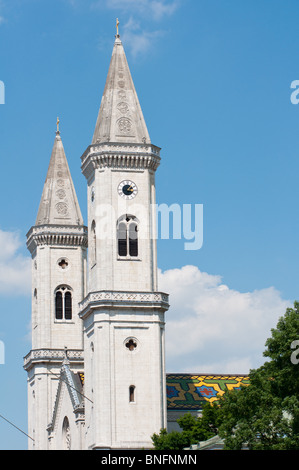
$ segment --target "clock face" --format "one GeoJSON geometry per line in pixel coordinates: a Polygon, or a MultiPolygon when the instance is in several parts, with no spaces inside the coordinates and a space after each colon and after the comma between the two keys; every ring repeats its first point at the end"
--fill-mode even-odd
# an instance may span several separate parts
{"type": "Polygon", "coordinates": [[[136,196],[138,191],[137,187],[135,183],[129,180],[125,180],[121,182],[118,187],[118,192],[120,196],[126,199],[132,199],[136,196]]]}

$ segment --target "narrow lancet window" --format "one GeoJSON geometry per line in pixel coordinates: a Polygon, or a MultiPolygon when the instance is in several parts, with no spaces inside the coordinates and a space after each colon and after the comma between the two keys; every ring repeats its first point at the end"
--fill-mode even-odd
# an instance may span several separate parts
{"type": "Polygon", "coordinates": [[[71,292],[67,292],[66,291],[64,300],[65,302],[65,306],[64,304],[65,310],[65,319],[67,320],[71,320],[72,318],[72,299],[71,292]]]}
{"type": "Polygon", "coordinates": [[[129,388],[129,402],[131,403],[135,402],[135,386],[131,385],[129,388]]]}
{"type": "Polygon", "coordinates": [[[56,319],[61,320],[63,317],[63,298],[61,290],[56,292],[55,305],[56,309],[55,316],[56,319]]]}
{"type": "Polygon", "coordinates": [[[136,223],[132,222],[129,226],[129,252],[130,256],[135,257],[139,256],[138,255],[138,231],[137,233],[138,228],[136,223]]]}
{"type": "Polygon", "coordinates": [[[121,256],[127,256],[127,228],[126,223],[123,222],[119,224],[118,229],[117,235],[118,237],[118,255],[121,256]]]}
{"type": "Polygon", "coordinates": [[[55,319],[58,320],[71,320],[72,318],[72,295],[71,288],[67,286],[60,286],[56,289],[55,294],[55,319]]]}

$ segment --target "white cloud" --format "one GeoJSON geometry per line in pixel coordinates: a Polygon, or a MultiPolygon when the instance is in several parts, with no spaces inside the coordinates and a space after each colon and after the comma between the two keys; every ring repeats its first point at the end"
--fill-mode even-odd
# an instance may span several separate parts
{"type": "MultiPolygon", "coordinates": [[[[169,17],[175,13],[179,7],[181,0],[87,0],[67,0],[69,4],[74,8],[84,8],[88,7],[93,10],[103,11],[104,10],[114,10],[116,17],[119,17],[120,24],[119,29],[120,35],[125,45],[131,52],[134,57],[148,52],[156,40],[165,34],[167,30],[150,30],[145,26],[144,21],[141,27],[140,21],[146,20],[147,23],[151,21],[157,22],[169,17]],[[122,21],[122,16],[127,18],[130,14],[130,18],[126,23],[122,21]]],[[[101,49],[106,47],[107,42],[105,38],[100,38],[99,45],[101,49]]]]}
{"type": "MultiPolygon", "coordinates": [[[[121,39],[127,51],[131,51],[130,52],[134,59],[143,55],[144,57],[153,47],[155,42],[166,33],[162,30],[148,31],[142,29],[140,23],[131,17],[124,25],[123,23],[120,33],[121,39]]],[[[99,40],[98,46],[100,50],[106,50],[111,46],[111,42],[107,38],[102,36],[99,40]]]]}
{"type": "MultiPolygon", "coordinates": [[[[172,15],[177,9],[179,6],[179,0],[106,0],[105,6],[109,9],[113,9],[121,13],[126,12],[137,14],[158,21],[163,19],[164,17],[172,15]]],[[[103,7],[103,0],[96,0],[92,2],[92,8],[103,7]]]]}
{"type": "Polygon", "coordinates": [[[18,252],[20,248],[23,244],[18,233],[14,232],[2,231],[0,228],[0,294],[8,294],[19,295],[30,294],[31,288],[31,261],[29,257],[26,257],[22,254],[18,252]]]}
{"type": "Polygon", "coordinates": [[[132,56],[136,58],[140,54],[144,54],[149,51],[153,44],[153,42],[164,34],[164,32],[159,30],[155,31],[148,31],[142,30],[140,24],[131,18],[129,20],[123,27],[122,35],[121,35],[123,43],[130,49],[132,56]]]}
{"type": "Polygon", "coordinates": [[[284,314],[287,307],[291,306],[291,302],[281,298],[280,294],[274,287],[243,293],[234,290],[223,284],[221,276],[204,273],[194,266],[185,266],[180,269],[173,269],[159,273],[159,289],[170,294],[170,310],[166,314],[166,344],[167,372],[216,373],[248,373],[251,368],[259,367],[265,360],[262,354],[265,348],[265,341],[271,334],[271,328],[275,328],[278,318],[284,314]]]}
{"type": "Polygon", "coordinates": [[[0,0],[0,25],[4,23],[5,21],[5,17],[3,15],[4,5],[5,7],[4,2],[3,0],[0,0]]]}

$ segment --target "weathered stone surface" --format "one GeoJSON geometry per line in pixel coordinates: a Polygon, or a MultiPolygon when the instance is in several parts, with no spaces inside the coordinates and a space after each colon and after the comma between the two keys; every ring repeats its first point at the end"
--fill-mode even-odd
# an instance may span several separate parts
{"type": "Polygon", "coordinates": [[[100,142],[143,143],[150,144],[150,138],[137,95],[131,75],[122,43],[118,35],[115,41],[109,70],[104,91],[93,137],[92,145],[100,142]]]}
{"type": "Polygon", "coordinates": [[[83,221],[80,209],[71,176],[61,137],[57,131],[55,139],[49,166],[44,186],[36,221],[36,225],[52,224],[57,225],[83,225],[83,221]]]}

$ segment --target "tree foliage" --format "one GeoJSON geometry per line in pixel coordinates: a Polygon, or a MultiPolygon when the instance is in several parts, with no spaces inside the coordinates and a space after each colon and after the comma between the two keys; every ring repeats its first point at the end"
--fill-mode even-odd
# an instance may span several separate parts
{"type": "Polygon", "coordinates": [[[250,385],[237,392],[228,392],[219,401],[218,415],[219,435],[225,439],[225,449],[239,449],[245,445],[254,450],[278,450],[299,449],[299,366],[295,351],[291,351],[299,338],[299,302],[294,302],[294,308],[288,308],[284,316],[279,319],[276,327],[271,330],[271,336],[266,342],[264,356],[268,360],[259,368],[249,372],[250,385]]]}
{"type": "Polygon", "coordinates": [[[182,432],[174,431],[169,433],[164,429],[161,430],[159,434],[155,434],[151,437],[156,450],[181,450],[194,444],[196,444],[200,441],[206,440],[214,436],[217,431],[215,420],[216,414],[216,409],[207,402],[203,408],[202,416],[198,418],[193,416],[189,412],[177,420],[177,422],[182,430],[182,432]]]}
{"type": "Polygon", "coordinates": [[[286,450],[299,449],[299,302],[294,302],[294,308],[288,308],[284,316],[279,319],[276,328],[271,329],[271,337],[266,341],[264,355],[267,360],[260,368],[249,371],[250,386],[242,386],[240,390],[227,391],[215,405],[207,404],[203,410],[202,417],[195,418],[188,414],[179,419],[178,423],[182,429],[181,433],[176,432],[169,433],[165,430],[152,437],[156,449],[180,449],[210,438],[217,434],[224,439],[224,449],[233,450],[239,450],[245,446],[252,450],[286,450]]]}

